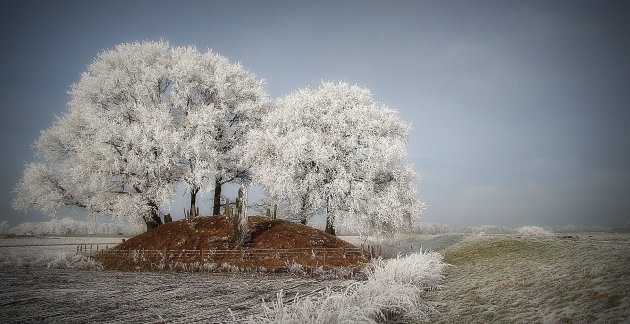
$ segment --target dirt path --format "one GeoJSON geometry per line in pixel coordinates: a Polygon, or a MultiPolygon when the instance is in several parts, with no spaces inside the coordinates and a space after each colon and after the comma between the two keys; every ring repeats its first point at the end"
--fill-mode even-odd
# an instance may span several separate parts
{"type": "Polygon", "coordinates": [[[296,277],[288,274],[170,273],[138,273],[99,271],[31,269],[0,270],[0,317],[3,323],[23,323],[27,322],[48,323],[97,323],[101,322],[116,323],[210,323],[233,322],[233,315],[237,321],[244,319],[260,310],[261,300],[273,300],[280,289],[285,290],[287,298],[293,298],[296,293],[302,295],[319,290],[327,286],[346,286],[350,280],[323,280],[296,277]]]}

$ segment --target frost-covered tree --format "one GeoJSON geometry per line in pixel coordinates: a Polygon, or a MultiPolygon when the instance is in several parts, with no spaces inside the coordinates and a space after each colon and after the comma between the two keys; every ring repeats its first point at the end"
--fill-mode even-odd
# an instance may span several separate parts
{"type": "Polygon", "coordinates": [[[242,156],[246,135],[250,129],[257,127],[268,108],[267,97],[262,80],[258,80],[254,74],[247,71],[239,64],[230,63],[228,59],[212,52],[201,54],[193,48],[174,48],[177,58],[173,63],[174,78],[170,84],[169,95],[172,101],[171,105],[180,111],[180,120],[177,126],[183,145],[178,151],[179,163],[183,168],[183,179],[188,186],[191,197],[191,211],[195,210],[196,196],[200,191],[214,191],[213,214],[220,214],[221,189],[224,184],[232,182],[246,183],[250,181],[250,166],[242,161],[242,156]]]}
{"type": "Polygon", "coordinates": [[[352,201],[355,205],[340,209],[339,213],[344,216],[340,220],[340,225],[352,229],[362,235],[372,235],[383,236],[402,231],[409,231],[414,220],[419,216],[424,205],[417,198],[416,183],[417,177],[412,165],[402,165],[392,164],[389,170],[378,172],[372,176],[363,189],[352,194],[352,201]]]}
{"type": "MultiPolygon", "coordinates": [[[[114,235],[123,234],[128,235],[133,234],[133,235],[141,233],[143,224],[139,222],[129,223],[101,223],[94,220],[88,221],[77,221],[67,217],[62,219],[55,219],[45,222],[30,222],[22,223],[9,229],[7,233],[22,235],[68,235],[74,236],[97,235],[114,235]]],[[[2,222],[0,222],[1,229],[2,222]]]]}
{"type": "MultiPolygon", "coordinates": [[[[29,164],[16,188],[17,196],[13,206],[23,209],[34,207],[50,214],[63,206],[74,206],[84,208],[93,213],[104,213],[125,219],[143,217],[149,229],[160,224],[159,209],[170,205],[176,184],[185,182],[191,195],[191,211],[200,190],[215,190],[213,184],[226,182],[226,175],[233,175],[233,170],[247,170],[233,155],[241,141],[230,137],[244,133],[245,126],[253,124],[242,112],[259,111],[265,96],[261,82],[237,64],[230,64],[227,59],[210,51],[201,55],[194,47],[172,47],[166,42],[145,42],[119,45],[115,49],[101,53],[82,76],[80,81],[72,87],[68,113],[57,120],[52,127],[44,131],[36,144],[37,154],[46,162],[29,164]]],[[[234,174],[229,180],[240,178],[234,174]]]]}
{"type": "Polygon", "coordinates": [[[177,174],[172,152],[177,143],[177,137],[172,135],[175,129],[165,98],[168,69],[172,61],[169,45],[164,43],[121,44],[114,50],[101,53],[70,91],[71,99],[68,105],[69,112],[58,119],[52,127],[43,131],[36,144],[37,154],[46,162],[29,164],[16,188],[17,196],[13,206],[24,209],[34,207],[50,214],[63,206],[82,207],[93,213],[107,213],[125,219],[143,217],[149,229],[160,224],[159,207],[170,202],[177,174]]]}
{"type": "Polygon", "coordinates": [[[312,215],[326,213],[326,231],[334,235],[335,224],[356,228],[365,234],[395,231],[409,225],[412,218],[418,215],[420,204],[415,196],[413,169],[401,166],[401,160],[406,152],[406,145],[410,126],[399,119],[397,112],[374,100],[369,89],[345,83],[324,82],[318,89],[302,89],[278,99],[274,109],[264,118],[262,127],[250,133],[246,157],[256,168],[255,179],[273,199],[280,200],[286,199],[292,212],[305,223],[312,215]]]}

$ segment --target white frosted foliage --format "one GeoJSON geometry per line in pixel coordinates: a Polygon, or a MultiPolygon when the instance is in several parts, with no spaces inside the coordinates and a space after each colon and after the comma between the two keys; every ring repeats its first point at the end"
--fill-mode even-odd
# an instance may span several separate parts
{"type": "Polygon", "coordinates": [[[302,89],[278,99],[274,108],[264,119],[261,127],[251,132],[246,157],[256,168],[256,181],[263,186],[273,199],[287,201],[291,212],[298,218],[306,220],[316,214],[326,213],[339,225],[357,229],[363,234],[374,234],[394,232],[410,226],[411,220],[419,215],[421,205],[416,198],[415,174],[411,167],[402,165],[402,159],[406,153],[406,146],[410,125],[400,120],[397,112],[374,100],[369,89],[341,82],[325,82],[317,89],[302,89]]]}
{"type": "Polygon", "coordinates": [[[191,193],[214,190],[215,179],[229,176],[241,164],[231,150],[237,145],[255,119],[249,115],[259,115],[266,97],[261,82],[239,64],[230,63],[227,58],[212,52],[200,53],[193,47],[171,47],[167,42],[144,42],[118,45],[115,49],[102,52],[82,75],[80,81],[71,88],[68,112],[42,133],[36,144],[37,155],[45,161],[28,165],[15,190],[17,195],[14,205],[17,209],[35,208],[51,214],[62,206],[75,206],[84,208],[93,213],[102,213],[125,219],[144,218],[149,220],[171,204],[174,190],[179,183],[184,182],[191,193]]]}

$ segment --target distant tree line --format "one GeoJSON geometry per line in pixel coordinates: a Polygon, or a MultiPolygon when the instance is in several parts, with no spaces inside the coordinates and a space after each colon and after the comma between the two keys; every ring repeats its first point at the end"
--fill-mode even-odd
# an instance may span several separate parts
{"type": "Polygon", "coordinates": [[[107,235],[133,235],[141,233],[143,230],[141,223],[104,223],[88,221],[79,221],[68,218],[62,219],[54,219],[44,222],[28,222],[22,223],[14,227],[10,227],[6,221],[0,222],[0,234],[6,235],[9,234],[42,236],[46,235],[67,236],[107,235]]]}

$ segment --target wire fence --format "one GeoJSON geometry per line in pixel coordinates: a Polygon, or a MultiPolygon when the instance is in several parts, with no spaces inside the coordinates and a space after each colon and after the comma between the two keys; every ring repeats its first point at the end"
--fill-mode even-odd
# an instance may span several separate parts
{"type": "Polygon", "coordinates": [[[146,268],[163,268],[169,264],[193,264],[202,265],[221,264],[225,263],[244,267],[260,265],[274,269],[283,268],[295,263],[310,267],[322,266],[327,267],[341,266],[345,264],[363,264],[380,254],[380,247],[376,246],[364,245],[354,248],[305,248],[271,249],[249,248],[245,247],[234,249],[198,249],[194,250],[184,249],[136,249],[104,248],[94,245],[78,245],[76,253],[91,257],[104,252],[108,259],[114,258],[115,262],[120,262],[137,265],[146,268]]]}
{"type": "MultiPolygon", "coordinates": [[[[151,257],[161,257],[171,259],[196,259],[200,262],[213,261],[218,261],[224,259],[235,259],[248,260],[278,258],[285,259],[294,256],[310,255],[314,258],[322,259],[331,258],[346,258],[357,257],[369,259],[371,256],[369,252],[360,248],[302,248],[280,249],[260,249],[243,248],[239,249],[221,249],[183,250],[167,249],[160,250],[150,249],[111,249],[107,250],[108,253],[123,257],[136,257],[140,256],[151,257]]],[[[77,249],[77,253],[86,255],[95,253],[102,250],[97,247],[92,247],[84,246],[77,249]]]]}

